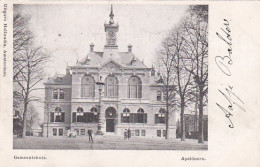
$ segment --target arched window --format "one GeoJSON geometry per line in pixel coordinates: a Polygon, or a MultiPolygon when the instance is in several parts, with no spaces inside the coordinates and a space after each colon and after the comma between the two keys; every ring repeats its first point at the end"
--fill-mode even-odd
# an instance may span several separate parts
{"type": "Polygon", "coordinates": [[[86,114],[86,120],[87,124],[89,122],[98,122],[98,111],[96,107],[92,107],[89,113],[88,111],[86,114]]]}
{"type": "Polygon", "coordinates": [[[86,122],[84,120],[84,116],[83,109],[84,108],[78,107],[76,115],[77,119],[77,122],[86,122]]]}
{"type": "Polygon", "coordinates": [[[58,99],[58,91],[59,90],[55,89],[53,91],[53,99],[58,99]]]}
{"type": "Polygon", "coordinates": [[[144,110],[141,108],[140,107],[137,111],[137,113],[144,113],[144,110]]]}
{"type": "Polygon", "coordinates": [[[160,123],[165,124],[166,122],[166,110],[164,108],[160,108],[159,113],[160,114],[155,114],[155,124],[160,123]]]}
{"type": "Polygon", "coordinates": [[[81,97],[88,97],[93,98],[95,95],[95,82],[93,77],[91,76],[87,76],[87,75],[83,77],[81,81],[81,97]]]}
{"type": "Polygon", "coordinates": [[[137,111],[136,115],[135,113],[135,118],[134,118],[136,123],[146,123],[147,121],[147,114],[145,114],[143,109],[141,108],[140,107],[137,111]]]}
{"type": "Polygon", "coordinates": [[[59,94],[59,99],[64,99],[64,90],[62,89],[60,89],[59,94]]]}
{"type": "Polygon", "coordinates": [[[121,116],[121,122],[124,123],[130,123],[130,110],[127,108],[126,107],[123,111],[122,115],[121,116]]]}
{"type": "Polygon", "coordinates": [[[128,85],[128,98],[142,98],[142,83],[140,78],[136,76],[133,76],[129,78],[128,85]]]}
{"type": "Polygon", "coordinates": [[[63,113],[60,107],[56,107],[54,112],[51,117],[51,120],[54,120],[51,122],[64,122],[64,111],[63,113]]]}
{"type": "Polygon", "coordinates": [[[105,81],[105,96],[108,97],[113,98],[117,98],[118,96],[118,79],[114,76],[108,76],[105,81]]]}
{"type": "Polygon", "coordinates": [[[162,92],[161,91],[157,91],[157,101],[161,101],[162,99],[162,92]]]}

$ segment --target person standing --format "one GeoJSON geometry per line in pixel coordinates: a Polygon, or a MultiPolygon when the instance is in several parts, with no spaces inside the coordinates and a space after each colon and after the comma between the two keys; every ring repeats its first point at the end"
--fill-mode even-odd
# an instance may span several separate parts
{"type": "Polygon", "coordinates": [[[128,134],[128,139],[132,138],[131,137],[131,130],[129,129],[127,130],[128,134]]]}
{"type": "Polygon", "coordinates": [[[125,141],[128,137],[128,131],[129,130],[125,129],[124,134],[124,139],[125,141]]]}
{"type": "Polygon", "coordinates": [[[94,142],[93,139],[92,135],[93,133],[92,129],[88,129],[89,141],[90,142],[94,143],[92,142],[94,142]]]}

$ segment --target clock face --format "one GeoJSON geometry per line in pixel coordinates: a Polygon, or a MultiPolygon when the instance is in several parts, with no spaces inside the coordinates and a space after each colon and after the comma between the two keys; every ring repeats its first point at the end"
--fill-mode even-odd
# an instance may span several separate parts
{"type": "Polygon", "coordinates": [[[115,32],[114,31],[110,31],[109,33],[108,31],[108,35],[110,39],[115,39],[115,32]]]}

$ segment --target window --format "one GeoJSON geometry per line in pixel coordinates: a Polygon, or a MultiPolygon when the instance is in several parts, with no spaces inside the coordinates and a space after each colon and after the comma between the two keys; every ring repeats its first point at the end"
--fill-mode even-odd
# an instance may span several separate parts
{"type": "Polygon", "coordinates": [[[80,129],[81,135],[85,135],[85,129],[81,129],[81,131],[80,129]]]}
{"type": "Polygon", "coordinates": [[[159,114],[155,114],[155,124],[161,123],[164,124],[166,123],[166,113],[165,109],[161,108],[159,111],[159,114]]]}
{"type": "Polygon", "coordinates": [[[137,129],[135,131],[135,136],[139,136],[140,135],[140,131],[141,130],[137,129]]]}
{"type": "Polygon", "coordinates": [[[166,130],[163,130],[163,137],[166,137],[166,130]]]}
{"type": "Polygon", "coordinates": [[[55,120],[54,118],[54,122],[64,122],[64,111],[63,113],[60,107],[56,107],[55,109],[54,116],[55,120]]]}
{"type": "Polygon", "coordinates": [[[121,118],[121,122],[124,123],[130,123],[130,110],[127,108],[126,107],[123,111],[121,118]]]}
{"type": "Polygon", "coordinates": [[[144,123],[144,110],[141,108],[140,107],[137,111],[136,115],[135,113],[136,117],[136,123],[144,123]]]}
{"type": "Polygon", "coordinates": [[[147,123],[147,113],[144,113],[144,110],[141,108],[140,107],[137,111],[137,113],[130,113],[130,115],[129,122],[132,123],[147,123]]]}
{"type": "Polygon", "coordinates": [[[136,76],[133,76],[132,78],[131,76],[128,82],[128,98],[142,98],[142,83],[140,78],[136,76]]]}
{"type": "Polygon", "coordinates": [[[157,130],[157,137],[161,137],[161,130],[157,130]]]}
{"type": "Polygon", "coordinates": [[[79,129],[75,129],[77,134],[78,137],[79,135],[79,129]]]}
{"type": "Polygon", "coordinates": [[[166,92],[163,92],[163,101],[166,101],[166,92]]]}
{"type": "Polygon", "coordinates": [[[94,122],[98,122],[98,115],[97,108],[96,107],[92,107],[90,111],[92,112],[88,112],[84,113],[85,122],[88,123],[94,122]]]}
{"type": "Polygon", "coordinates": [[[162,92],[161,91],[157,91],[157,101],[161,101],[162,99],[162,92]]]}
{"type": "Polygon", "coordinates": [[[59,129],[59,136],[63,136],[63,129],[59,129]]]}
{"type": "Polygon", "coordinates": [[[79,107],[77,110],[77,115],[76,113],[77,121],[78,122],[84,122],[84,119],[83,108],[79,107]]]}
{"type": "Polygon", "coordinates": [[[53,130],[53,136],[57,136],[57,129],[55,127],[53,130]]]}
{"type": "Polygon", "coordinates": [[[97,108],[96,107],[92,107],[91,109],[91,113],[93,118],[92,120],[94,120],[91,122],[98,122],[98,117],[99,117],[97,108]]]}
{"type": "Polygon", "coordinates": [[[146,131],[145,130],[141,130],[141,136],[145,136],[146,135],[146,131]]]}
{"type": "Polygon", "coordinates": [[[110,98],[114,98],[118,97],[118,79],[114,76],[108,76],[105,81],[105,96],[110,98]]]}
{"type": "Polygon", "coordinates": [[[58,91],[59,90],[55,89],[53,91],[53,99],[58,99],[58,91]]]}
{"type": "Polygon", "coordinates": [[[64,99],[64,90],[62,89],[54,89],[53,92],[53,99],[64,99]]]}
{"type": "Polygon", "coordinates": [[[60,89],[59,94],[59,99],[64,99],[64,90],[62,89],[60,89]]]}
{"type": "Polygon", "coordinates": [[[81,81],[81,97],[88,97],[92,98],[95,97],[95,82],[93,77],[91,76],[84,76],[81,81]]]}

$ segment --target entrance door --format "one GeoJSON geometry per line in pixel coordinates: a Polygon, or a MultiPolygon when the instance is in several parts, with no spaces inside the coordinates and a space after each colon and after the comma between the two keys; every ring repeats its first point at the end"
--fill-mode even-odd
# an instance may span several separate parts
{"type": "Polygon", "coordinates": [[[106,119],[106,132],[115,132],[114,121],[114,119],[106,119]]]}

